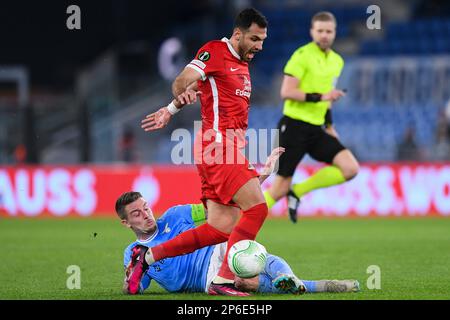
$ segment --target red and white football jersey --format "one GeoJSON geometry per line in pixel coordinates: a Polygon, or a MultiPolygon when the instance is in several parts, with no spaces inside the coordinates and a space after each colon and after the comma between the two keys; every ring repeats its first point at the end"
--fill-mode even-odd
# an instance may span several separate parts
{"type": "Polygon", "coordinates": [[[248,126],[248,114],[250,102],[251,88],[251,81],[248,67],[248,63],[241,60],[239,54],[235,51],[227,38],[221,40],[211,41],[205,44],[198,52],[194,60],[193,60],[186,66],[192,68],[201,74],[202,78],[198,83],[198,89],[203,92],[200,98],[202,122],[202,126],[203,132],[209,129],[213,129],[216,135],[215,142],[222,142],[222,138],[225,134],[227,129],[243,130],[245,132],[248,126]]]}

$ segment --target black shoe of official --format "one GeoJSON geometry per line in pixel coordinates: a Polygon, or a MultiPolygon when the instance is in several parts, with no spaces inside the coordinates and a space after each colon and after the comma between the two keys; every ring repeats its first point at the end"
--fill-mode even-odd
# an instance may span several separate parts
{"type": "Polygon", "coordinates": [[[297,210],[299,206],[301,201],[300,200],[291,189],[288,193],[287,195],[288,199],[288,205],[289,217],[292,222],[295,223],[297,222],[297,210]]]}

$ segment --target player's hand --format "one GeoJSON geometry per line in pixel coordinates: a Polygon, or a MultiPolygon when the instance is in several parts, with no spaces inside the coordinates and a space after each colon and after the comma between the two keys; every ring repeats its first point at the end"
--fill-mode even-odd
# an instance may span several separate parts
{"type": "Polygon", "coordinates": [[[124,294],[128,294],[128,282],[132,267],[131,266],[131,261],[125,269],[125,275],[122,290],[124,294]]]}
{"type": "Polygon", "coordinates": [[[246,292],[255,292],[258,290],[259,284],[259,278],[257,275],[256,277],[243,279],[244,278],[235,277],[235,286],[240,290],[246,292]]]}
{"type": "Polygon", "coordinates": [[[141,121],[141,128],[145,131],[152,131],[160,129],[165,127],[169,122],[172,116],[168,110],[167,107],[163,107],[157,111],[146,116],[146,118],[141,121]]]}
{"type": "Polygon", "coordinates": [[[268,158],[264,167],[261,173],[262,176],[267,176],[271,174],[274,171],[276,162],[285,151],[285,147],[276,147],[272,152],[268,158]]]}
{"type": "Polygon", "coordinates": [[[325,128],[326,133],[327,133],[332,136],[338,139],[339,139],[339,136],[337,132],[333,126],[331,125],[325,128]]]}
{"type": "Polygon", "coordinates": [[[180,94],[177,98],[178,101],[183,105],[188,104],[192,104],[196,102],[197,101],[197,97],[201,95],[203,93],[200,91],[196,91],[191,89],[187,89],[187,90],[180,94]]]}
{"type": "Polygon", "coordinates": [[[334,89],[329,92],[325,94],[322,95],[322,101],[329,101],[333,102],[339,100],[340,98],[345,96],[345,92],[341,90],[334,89]]]}
{"type": "Polygon", "coordinates": [[[128,294],[128,276],[125,276],[124,282],[123,284],[122,291],[124,294],[128,294]]]}

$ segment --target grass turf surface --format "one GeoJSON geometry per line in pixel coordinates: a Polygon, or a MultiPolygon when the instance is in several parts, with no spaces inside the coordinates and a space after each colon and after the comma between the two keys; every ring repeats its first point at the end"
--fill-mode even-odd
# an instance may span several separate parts
{"type": "MultiPolygon", "coordinates": [[[[360,293],[330,294],[310,294],[301,296],[253,294],[249,299],[334,299],[450,299],[450,219],[436,218],[390,219],[374,219],[302,219],[295,225],[284,219],[267,220],[257,239],[272,253],[284,258],[300,278],[311,280],[324,279],[358,279],[362,289],[360,293]],[[366,285],[369,275],[366,271],[369,265],[378,265],[381,270],[381,290],[369,290],[366,285]]],[[[124,248],[135,239],[132,233],[120,225],[117,219],[70,219],[4,219],[0,220],[0,299],[208,299],[231,299],[227,297],[213,297],[202,293],[190,294],[174,294],[166,292],[154,283],[142,296],[126,296],[121,293],[123,274],[122,261],[124,248]],[[78,265],[81,270],[81,290],[68,290],[65,284],[70,274],[66,273],[69,265],[78,265]]]]}

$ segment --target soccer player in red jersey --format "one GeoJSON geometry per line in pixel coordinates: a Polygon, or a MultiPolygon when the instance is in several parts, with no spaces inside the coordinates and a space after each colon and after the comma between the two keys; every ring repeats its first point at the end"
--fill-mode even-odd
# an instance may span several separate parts
{"type": "MultiPolygon", "coordinates": [[[[262,47],[267,34],[267,22],[264,16],[252,7],[240,12],[236,18],[233,33],[230,39],[225,38],[206,43],[198,52],[196,56],[177,77],[173,83],[172,89],[175,99],[169,105],[146,117],[142,122],[142,128],[147,132],[165,127],[173,115],[185,105],[194,103],[200,97],[201,106],[202,128],[197,136],[194,148],[195,160],[202,184],[202,201],[208,209],[207,223],[194,229],[186,231],[173,239],[149,249],[145,248],[139,258],[145,267],[138,266],[130,277],[132,282],[139,281],[146,266],[161,259],[188,253],[200,248],[229,240],[226,253],[234,243],[244,239],[255,239],[268,213],[268,209],[261,188],[257,172],[239,150],[245,145],[244,138],[248,123],[248,114],[251,90],[251,83],[248,64],[262,47]]],[[[218,274],[210,286],[209,294],[222,295],[245,296],[249,294],[239,291],[234,284],[234,275],[230,270],[225,258],[218,274]]]]}

